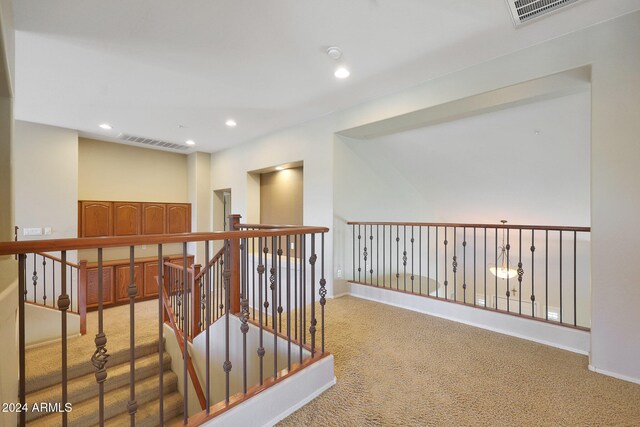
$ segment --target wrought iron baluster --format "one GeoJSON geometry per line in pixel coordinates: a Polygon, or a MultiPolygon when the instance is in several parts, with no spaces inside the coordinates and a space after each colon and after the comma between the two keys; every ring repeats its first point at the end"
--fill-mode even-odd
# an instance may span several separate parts
{"type": "MultiPolygon", "coordinates": [[[[69,276],[68,276],[70,279],[70,299],[71,309],[73,312],[73,305],[74,307],[73,300],[74,302],[73,295],[73,270],[71,266],[69,266],[69,276]]],[[[65,268],[64,264],[62,268],[65,268]]]]}
{"type": "Polygon", "coordinates": [[[484,306],[486,309],[487,303],[487,250],[487,229],[485,226],[484,231],[484,306]]]}
{"type": "MultiPolygon", "coordinates": [[[[506,293],[507,301],[507,312],[510,312],[510,295],[511,297],[510,287],[509,283],[510,277],[509,271],[507,271],[506,283],[507,289],[506,293]]],[[[510,269],[510,231],[507,227],[507,243],[506,247],[507,265],[507,269],[510,269]]],[[[497,268],[497,263],[496,266],[497,268]]]]}
{"type": "Polygon", "coordinates": [[[303,342],[305,341],[304,336],[305,338],[304,329],[305,329],[304,322],[305,313],[303,307],[304,309],[304,291],[305,283],[303,280],[304,273],[305,257],[303,233],[300,236],[300,285],[299,296],[300,300],[299,321],[300,328],[299,343],[300,343],[299,350],[299,363],[302,364],[303,360],[303,342]]]}
{"type": "Polygon", "coordinates": [[[422,292],[422,249],[421,251],[422,245],[422,228],[423,227],[419,226],[419,252],[418,256],[419,264],[419,293],[421,296],[422,292]]]}
{"type": "Polygon", "coordinates": [[[325,351],[325,312],[326,296],[327,292],[325,286],[326,286],[325,271],[325,266],[324,239],[325,235],[323,232],[321,235],[321,269],[320,292],[321,318],[321,341],[322,339],[321,348],[323,354],[325,351]]]}
{"type": "MultiPolygon", "coordinates": [[[[497,269],[499,265],[498,262],[498,228],[496,228],[495,231],[495,260],[496,272],[498,271],[497,269]]],[[[499,275],[495,274],[495,284],[494,303],[494,307],[497,311],[498,309],[498,276],[499,275]]]]}
{"type": "MultiPolygon", "coordinates": [[[[295,340],[298,340],[298,260],[299,256],[298,245],[298,235],[294,235],[294,275],[293,273],[294,279],[294,336],[295,340]]],[[[354,277],[355,280],[355,274],[354,277]]]]}
{"type": "MultiPolygon", "coordinates": [[[[265,328],[268,327],[268,321],[269,309],[268,311],[270,305],[268,291],[269,293],[269,287],[265,280],[264,297],[264,303],[263,305],[265,313],[264,319],[265,321],[265,328]]],[[[267,238],[265,236],[265,245],[263,249],[265,265],[266,267],[268,260],[268,255],[269,251],[267,238]]],[[[269,285],[273,277],[273,264],[270,270],[269,285]]],[[[272,319],[272,321],[275,325],[275,319],[272,319]]]]}
{"type": "Polygon", "coordinates": [[[457,257],[457,227],[454,227],[453,236],[453,260],[452,265],[454,285],[454,289],[453,294],[454,292],[453,300],[457,302],[457,268],[458,264],[457,257]]]}
{"type": "Polygon", "coordinates": [[[359,223],[358,225],[358,237],[357,235],[358,241],[358,282],[362,281],[361,280],[361,260],[362,256],[361,247],[361,227],[359,223]]]}
{"type": "Polygon", "coordinates": [[[187,360],[188,362],[188,334],[187,330],[189,310],[188,309],[188,305],[187,282],[188,282],[187,271],[188,266],[187,261],[187,243],[184,241],[182,249],[182,264],[183,268],[182,273],[182,284],[181,291],[183,307],[182,316],[183,346],[183,390],[185,390],[183,398],[183,420],[186,425],[188,421],[188,394],[187,390],[189,390],[188,383],[187,360]]]}
{"type": "Polygon", "coordinates": [[[406,245],[407,241],[406,229],[406,225],[404,226],[403,227],[403,277],[403,285],[405,293],[406,291],[406,286],[407,270],[406,272],[407,266],[407,249],[406,245]]]}
{"type": "MultiPolygon", "coordinates": [[[[376,286],[379,287],[379,263],[380,259],[379,252],[379,226],[380,225],[376,224],[376,286]]],[[[324,238],[324,234],[323,237],[321,238],[324,238]]]]}
{"type": "Polygon", "coordinates": [[[535,264],[534,260],[535,246],[535,236],[533,228],[531,231],[531,248],[530,246],[531,254],[531,298],[530,296],[531,303],[531,307],[532,317],[535,317],[535,291],[534,270],[535,264]]]}
{"type": "MultiPolygon", "coordinates": [[[[355,264],[355,224],[352,224],[352,253],[353,257],[352,262],[352,278],[354,281],[356,276],[355,271],[356,273],[355,264]]],[[[297,256],[297,251],[296,254],[297,256]]]]}
{"type": "Polygon", "coordinates": [[[386,226],[382,224],[382,256],[383,276],[383,288],[387,287],[386,286],[386,258],[385,254],[386,250],[385,231],[386,226]]]}
{"type": "Polygon", "coordinates": [[[262,293],[263,277],[265,270],[263,263],[262,237],[259,237],[259,260],[257,269],[258,275],[258,279],[259,313],[259,346],[257,350],[257,354],[259,358],[259,370],[260,372],[259,377],[260,385],[264,384],[263,383],[263,359],[265,354],[265,350],[263,344],[263,328],[262,293]]]}
{"type": "Polygon", "coordinates": [[[522,259],[522,229],[519,229],[519,254],[518,271],[517,269],[519,288],[518,292],[519,310],[519,314],[522,315],[522,281],[524,272],[523,268],[522,259]]]}
{"type": "MultiPolygon", "coordinates": [[[[275,380],[277,377],[277,341],[278,339],[276,319],[277,313],[276,307],[277,293],[278,288],[277,288],[276,284],[279,274],[276,267],[277,266],[276,251],[272,249],[271,271],[270,286],[272,293],[272,300],[273,304],[272,311],[272,322],[274,342],[273,343],[274,361],[274,365],[273,376],[275,380]]],[[[275,248],[277,243],[277,239],[274,235],[272,238],[272,248],[275,248]]]]}
{"type": "Polygon", "coordinates": [[[466,238],[466,227],[464,227],[463,230],[463,301],[466,305],[466,290],[467,286],[466,281],[466,247],[467,243],[466,238]]]}
{"type": "Polygon", "coordinates": [[[448,242],[447,238],[448,232],[447,234],[448,229],[446,226],[444,229],[445,234],[444,247],[444,253],[445,261],[444,259],[445,265],[445,279],[444,284],[445,290],[445,300],[449,299],[448,298],[448,284],[447,275],[448,277],[447,270],[448,272],[447,263],[447,250],[448,242]]]}
{"type": "Polygon", "coordinates": [[[559,312],[560,310],[559,317],[560,323],[563,323],[563,291],[562,287],[563,271],[562,254],[563,256],[563,244],[562,229],[559,232],[559,299],[560,303],[559,312]]]}
{"type": "MultiPolygon", "coordinates": [[[[282,303],[282,276],[281,272],[282,256],[283,251],[281,246],[282,242],[282,237],[278,235],[278,252],[277,267],[278,289],[277,291],[278,295],[278,305],[277,309],[278,315],[279,332],[282,333],[282,314],[283,310],[282,303]]],[[[275,300],[274,303],[275,306],[275,300]]]]}
{"type": "Polygon", "coordinates": [[[211,303],[210,272],[209,264],[210,260],[210,241],[205,241],[204,245],[205,247],[205,263],[204,261],[205,268],[204,279],[207,284],[204,290],[204,294],[205,316],[204,320],[205,328],[204,326],[205,336],[205,389],[206,409],[205,407],[206,414],[209,414],[211,405],[210,400],[210,332],[209,328],[211,324],[211,313],[210,309],[211,303]]]}
{"type": "Polygon", "coordinates": [[[163,249],[162,244],[158,244],[158,259],[157,263],[158,269],[157,283],[158,301],[158,348],[159,378],[159,423],[160,427],[164,426],[164,387],[163,383],[164,377],[164,340],[163,335],[164,313],[163,302],[164,284],[163,249]]]}
{"type": "MultiPolygon", "coordinates": [[[[18,315],[19,365],[19,397],[20,407],[26,406],[26,373],[25,348],[26,344],[25,337],[25,304],[27,288],[26,280],[27,254],[18,254],[18,281],[19,287],[18,291],[19,305],[18,315]]],[[[26,411],[19,411],[18,419],[19,418],[20,426],[26,426],[26,411]]],[[[35,262],[35,252],[34,255],[34,264],[35,262]]]]}
{"type": "Polygon", "coordinates": [[[291,256],[291,242],[290,235],[286,235],[286,246],[287,250],[286,261],[286,298],[287,314],[286,318],[287,338],[287,368],[290,372],[291,368],[291,312],[292,314],[291,305],[291,272],[290,270],[291,264],[290,260],[291,256]]]}
{"type": "MultiPolygon", "coordinates": [[[[36,303],[37,287],[38,278],[37,274],[36,263],[37,254],[33,252],[33,273],[32,277],[33,289],[33,303],[36,303]]],[[[46,306],[46,287],[44,287],[44,295],[43,299],[46,306]]]]}
{"type": "Polygon", "coordinates": [[[396,226],[396,290],[400,289],[399,288],[399,270],[400,272],[399,263],[400,256],[399,243],[400,239],[399,234],[400,236],[399,230],[399,226],[396,226]]]}
{"type": "Polygon", "coordinates": [[[367,234],[367,227],[365,223],[364,228],[364,246],[362,255],[363,257],[365,269],[364,274],[364,282],[366,285],[367,281],[367,274],[368,266],[367,262],[368,260],[367,239],[366,232],[367,234]]]}
{"type": "Polygon", "coordinates": [[[439,298],[439,291],[438,270],[438,240],[438,232],[439,228],[437,225],[435,228],[435,265],[436,269],[435,273],[436,281],[435,287],[436,285],[436,298],[439,298]]]}
{"type": "Polygon", "coordinates": [[[373,225],[370,225],[370,233],[369,237],[370,243],[369,242],[370,254],[370,261],[369,268],[370,280],[370,284],[373,285],[373,271],[374,273],[373,266],[373,225]]]}
{"type": "Polygon", "coordinates": [[[574,306],[574,326],[577,326],[577,233],[578,232],[574,231],[573,241],[574,240],[573,266],[574,286],[574,302],[573,300],[574,306]]]}
{"type": "Polygon", "coordinates": [[[256,271],[255,258],[255,238],[256,237],[252,238],[252,251],[251,255],[252,261],[252,318],[255,322],[255,315],[256,299],[255,295],[256,295],[255,289],[256,279],[255,275],[256,271]]]}
{"type": "Polygon", "coordinates": [[[306,261],[306,235],[304,234],[301,236],[302,240],[302,257],[301,261],[302,275],[302,291],[303,305],[302,303],[303,320],[301,332],[303,337],[303,343],[307,342],[306,338],[307,326],[306,328],[307,316],[306,303],[307,299],[306,294],[306,261]]]}
{"type": "MultiPolygon", "coordinates": [[[[430,295],[430,259],[430,226],[427,226],[427,255],[426,259],[427,275],[427,295],[430,295]]],[[[436,291],[437,289],[437,277],[436,279],[436,291]]]]}
{"type": "Polygon", "coordinates": [[[317,258],[315,251],[315,233],[311,235],[311,255],[309,261],[310,266],[311,270],[310,274],[311,286],[311,324],[309,329],[311,337],[311,358],[315,357],[315,341],[316,327],[317,321],[315,315],[315,266],[317,258]]]}
{"type": "MultiPolygon", "coordinates": [[[[61,292],[58,301],[58,307],[61,312],[61,322],[62,332],[61,336],[62,344],[62,398],[61,402],[64,408],[68,402],[68,392],[67,388],[68,384],[67,353],[67,311],[70,305],[70,300],[66,288],[66,268],[61,268],[61,292]]],[[[68,415],[66,411],[62,411],[62,422],[63,426],[67,426],[68,419],[68,415]]],[[[66,259],[67,255],[66,251],[62,251],[61,256],[62,264],[66,266],[66,259]]],[[[54,281],[55,279],[55,269],[54,271],[54,281]]],[[[55,266],[55,262],[51,264],[55,266]]]]}
{"type": "Polygon", "coordinates": [[[548,320],[549,309],[548,304],[548,230],[545,230],[545,319],[548,320]]]}
{"type": "MultiPolygon", "coordinates": [[[[130,334],[129,351],[130,365],[129,380],[130,392],[129,401],[127,405],[128,412],[130,416],[130,423],[132,427],[135,427],[135,417],[138,407],[135,395],[135,299],[138,292],[135,280],[135,267],[134,262],[135,258],[134,251],[134,246],[130,246],[129,273],[129,277],[130,283],[128,287],[128,292],[130,313],[130,334]]],[[[185,365],[185,377],[186,375],[186,363],[185,365]]],[[[186,252],[186,242],[185,244],[185,254],[186,252]]]]}
{"type": "MultiPolygon", "coordinates": [[[[232,365],[230,361],[230,325],[229,317],[231,309],[230,308],[230,295],[231,257],[237,255],[231,253],[231,243],[228,239],[224,241],[225,247],[225,268],[224,273],[225,307],[224,311],[225,321],[225,361],[223,364],[223,369],[225,373],[225,403],[229,404],[230,392],[230,372],[232,368],[232,365]]],[[[274,334],[275,332],[275,322],[274,324],[274,334]]],[[[186,341],[185,343],[185,349],[186,347],[186,341]]]]}
{"type": "Polygon", "coordinates": [[[241,328],[240,328],[243,338],[243,393],[247,394],[247,337],[246,335],[249,329],[248,322],[249,315],[248,302],[248,279],[247,275],[248,269],[248,242],[247,238],[244,238],[240,246],[241,254],[241,271],[243,272],[241,288],[242,289],[241,298],[241,314],[240,318],[241,322],[241,328]]]}
{"type": "Polygon", "coordinates": [[[414,226],[411,226],[411,241],[410,239],[411,245],[411,290],[412,294],[414,291],[414,282],[415,278],[414,273],[414,240],[415,242],[414,235],[414,226]]]}

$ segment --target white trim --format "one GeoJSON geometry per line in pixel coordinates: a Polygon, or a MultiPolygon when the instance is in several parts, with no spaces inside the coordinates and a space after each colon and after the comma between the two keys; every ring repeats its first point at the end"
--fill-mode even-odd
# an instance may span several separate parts
{"type": "Polygon", "coordinates": [[[589,370],[596,373],[612,377],[618,379],[626,381],[637,384],[640,384],[640,378],[636,378],[616,373],[611,371],[600,369],[595,367],[591,364],[589,364],[588,367],[589,370]]]}
{"type": "Polygon", "coordinates": [[[330,299],[335,299],[340,298],[342,297],[351,295],[352,294],[348,291],[347,291],[334,295],[328,295],[327,297],[330,299]]]}
{"type": "Polygon", "coordinates": [[[297,404],[287,409],[263,425],[263,427],[269,427],[273,426],[307,404],[330,388],[334,386],[337,381],[335,375],[331,381],[308,396],[297,404]]]}
{"type": "MultiPolygon", "coordinates": [[[[61,342],[61,338],[56,338],[49,340],[35,343],[31,344],[25,346],[25,350],[30,350],[36,348],[41,347],[59,342],[61,342]]],[[[78,333],[76,334],[68,335],[67,339],[69,339],[76,338],[82,336],[82,334],[78,333]]]]}
{"type": "Polygon", "coordinates": [[[399,292],[351,282],[351,296],[413,311],[504,334],[531,341],[583,355],[589,355],[589,346],[590,332],[560,326],[492,311],[482,310],[472,307],[399,292]],[[555,335],[552,339],[548,339],[550,333],[555,335]],[[495,325],[505,325],[505,327],[495,325]]]}

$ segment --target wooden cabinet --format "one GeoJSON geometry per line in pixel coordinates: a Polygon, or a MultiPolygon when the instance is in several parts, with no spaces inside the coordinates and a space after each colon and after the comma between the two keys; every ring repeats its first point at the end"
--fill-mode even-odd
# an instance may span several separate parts
{"type": "Polygon", "coordinates": [[[113,201],[78,201],[78,237],[126,236],[132,236],[158,234],[191,232],[191,203],[164,203],[113,201]]]}
{"type": "MultiPolygon", "coordinates": [[[[122,302],[129,301],[128,290],[130,282],[130,265],[120,265],[115,267],[115,282],[116,284],[115,289],[116,293],[115,296],[116,302],[122,302]]],[[[144,296],[143,269],[142,265],[138,264],[134,264],[134,282],[136,283],[138,290],[136,299],[140,299],[144,296]]]]}
{"type": "Polygon", "coordinates": [[[79,204],[79,223],[80,227],[79,234],[80,237],[94,237],[111,236],[113,223],[112,206],[112,202],[96,201],[81,201],[79,204]]]}
{"type": "MultiPolygon", "coordinates": [[[[130,263],[128,259],[105,261],[103,269],[103,304],[104,308],[129,303],[128,288],[130,281],[130,263]]],[[[158,262],[156,257],[148,257],[144,258],[135,258],[134,263],[134,279],[138,289],[137,301],[157,298],[157,288],[158,262]]],[[[96,263],[87,263],[86,304],[88,310],[96,310],[98,303],[98,271],[96,263]]],[[[184,257],[180,254],[167,256],[171,262],[182,265],[184,257]]],[[[187,264],[190,268],[194,262],[194,255],[187,255],[187,264]]]]}
{"type": "MultiPolygon", "coordinates": [[[[87,270],[86,303],[88,309],[97,308],[98,304],[98,268],[90,268],[87,270]]],[[[103,303],[105,307],[114,304],[113,267],[103,267],[103,303]]]]}
{"type": "Polygon", "coordinates": [[[185,233],[191,231],[191,204],[167,204],[167,233],[185,233]]]}
{"type": "Polygon", "coordinates": [[[114,229],[113,236],[132,236],[141,234],[141,204],[132,202],[113,202],[113,217],[114,229]]]}
{"type": "Polygon", "coordinates": [[[166,204],[162,203],[142,203],[142,234],[148,235],[149,234],[162,234],[166,233],[166,204]]]}

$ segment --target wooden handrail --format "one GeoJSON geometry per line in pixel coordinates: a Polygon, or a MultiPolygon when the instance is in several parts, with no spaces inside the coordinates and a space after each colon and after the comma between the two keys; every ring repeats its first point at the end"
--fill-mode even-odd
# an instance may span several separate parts
{"type": "Polygon", "coordinates": [[[200,273],[196,275],[195,280],[199,280],[201,276],[205,274],[206,270],[207,270],[213,266],[219,259],[223,257],[224,253],[224,245],[214,256],[208,263],[200,272],[200,273]]]}
{"type": "Polygon", "coordinates": [[[84,238],[77,238],[42,240],[34,240],[15,242],[0,242],[0,256],[7,255],[66,250],[95,249],[100,248],[149,245],[205,241],[214,241],[230,239],[237,239],[259,237],[283,236],[299,234],[325,233],[330,230],[325,227],[298,226],[271,229],[255,230],[243,230],[189,233],[168,234],[137,236],[133,237],[129,236],[84,238]]]}
{"type": "MultiPolygon", "coordinates": [[[[178,270],[183,271],[184,269],[183,265],[173,263],[169,261],[165,261],[164,264],[166,266],[177,269],[178,270]]],[[[194,272],[193,264],[192,266],[187,268],[187,272],[193,274],[194,272]]]]}
{"type": "MultiPolygon", "coordinates": [[[[180,331],[176,324],[175,315],[169,303],[168,296],[163,286],[163,305],[170,324],[176,336],[180,348],[181,354],[185,355],[184,342],[184,337],[182,331],[180,331]]],[[[190,356],[187,350],[186,355],[187,371],[194,387],[201,409],[206,409],[206,398],[202,387],[198,378],[190,356]]],[[[188,393],[188,389],[183,392],[188,393]]]]}
{"type": "MultiPolygon", "coordinates": [[[[48,254],[43,252],[36,252],[36,254],[49,259],[57,262],[62,263],[62,260],[59,258],[48,254]]],[[[79,265],[75,263],[69,261],[65,261],[66,265],[70,266],[77,269],[79,268],[79,265]]]]}
{"type": "Polygon", "coordinates": [[[568,226],[553,226],[531,225],[494,224],[481,224],[459,223],[442,223],[420,222],[370,222],[348,221],[346,225],[371,225],[400,226],[428,226],[441,227],[476,228],[499,229],[511,229],[534,230],[565,231],[588,232],[592,231],[590,227],[568,226]]]}

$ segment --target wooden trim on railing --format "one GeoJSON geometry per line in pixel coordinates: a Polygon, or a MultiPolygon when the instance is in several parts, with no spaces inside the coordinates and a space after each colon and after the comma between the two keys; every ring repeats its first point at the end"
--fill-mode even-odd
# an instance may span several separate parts
{"type": "MultiPolygon", "coordinates": [[[[173,263],[169,260],[170,261],[165,261],[164,265],[168,267],[174,268],[174,269],[178,270],[183,271],[184,269],[183,265],[173,263]]],[[[193,266],[187,268],[187,272],[193,274],[194,272],[194,266],[192,265],[193,266]]]]}
{"type": "Polygon", "coordinates": [[[280,225],[258,224],[243,224],[239,223],[235,225],[235,230],[244,229],[269,230],[276,229],[282,229],[299,228],[305,226],[295,225],[280,225]]]}
{"type": "MultiPolygon", "coordinates": [[[[62,264],[62,260],[59,258],[48,254],[43,252],[36,252],[36,254],[49,259],[55,261],[62,264]]],[[[70,266],[74,268],[79,268],[79,265],[75,263],[68,261],[66,261],[66,265],[70,266]]]]}
{"type": "Polygon", "coordinates": [[[214,256],[208,263],[206,267],[201,270],[199,274],[195,277],[196,280],[206,273],[206,270],[210,269],[224,254],[224,245],[214,256]]]}
{"type": "MultiPolygon", "coordinates": [[[[184,343],[184,337],[182,333],[178,328],[175,320],[175,316],[169,302],[167,294],[165,289],[163,289],[163,305],[171,326],[176,336],[180,348],[181,354],[185,354],[184,343]]],[[[206,409],[206,398],[203,390],[198,378],[190,356],[187,350],[186,355],[187,370],[190,377],[200,404],[201,409],[206,409]]],[[[188,393],[188,389],[183,392],[188,393]]]]}
{"type": "Polygon", "coordinates": [[[499,229],[511,229],[534,230],[565,231],[588,232],[592,231],[590,227],[566,226],[553,226],[531,225],[494,224],[446,223],[411,222],[366,222],[348,221],[346,225],[369,225],[398,226],[426,226],[441,227],[476,228],[499,229]]]}
{"type": "Polygon", "coordinates": [[[296,363],[292,363],[291,370],[285,369],[279,371],[276,378],[271,377],[264,380],[262,385],[258,384],[248,389],[246,395],[241,392],[235,394],[229,398],[229,403],[225,403],[224,400],[211,406],[209,414],[203,411],[190,417],[187,426],[199,426],[242,403],[295,374],[330,355],[330,353],[326,352],[321,354],[319,353],[314,357],[310,357],[303,361],[302,364],[296,363]]]}
{"type": "Polygon", "coordinates": [[[259,230],[243,230],[208,232],[186,233],[137,236],[133,237],[129,236],[61,239],[43,240],[36,240],[13,242],[14,241],[0,243],[0,256],[26,253],[89,249],[131,246],[150,245],[206,241],[212,241],[258,237],[266,237],[318,233],[324,233],[330,230],[325,227],[301,226],[259,230]]]}

